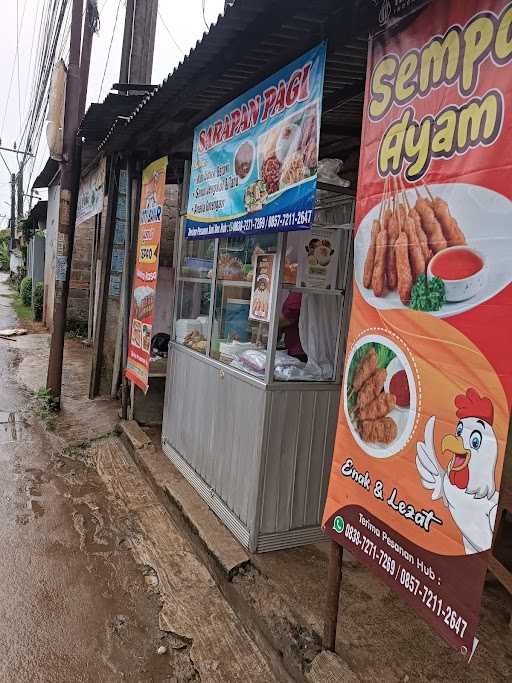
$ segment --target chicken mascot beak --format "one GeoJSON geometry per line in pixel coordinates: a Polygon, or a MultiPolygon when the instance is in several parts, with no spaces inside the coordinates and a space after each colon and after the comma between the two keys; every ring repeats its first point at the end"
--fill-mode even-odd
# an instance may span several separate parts
{"type": "Polygon", "coordinates": [[[441,444],[442,451],[443,453],[447,452],[452,454],[451,465],[451,470],[455,471],[463,469],[468,464],[471,454],[464,446],[462,437],[451,434],[443,437],[441,444]]]}

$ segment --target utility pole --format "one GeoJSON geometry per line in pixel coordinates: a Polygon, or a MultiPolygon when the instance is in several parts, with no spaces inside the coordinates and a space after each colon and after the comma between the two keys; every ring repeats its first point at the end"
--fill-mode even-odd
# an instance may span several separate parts
{"type": "Polygon", "coordinates": [[[120,73],[120,83],[149,84],[151,81],[158,7],[158,0],[127,0],[120,73]]]}
{"type": "Polygon", "coordinates": [[[16,176],[13,172],[11,175],[11,208],[10,227],[11,243],[10,248],[13,249],[15,241],[15,233],[16,219],[15,214],[16,192],[16,176]]]}
{"type": "Polygon", "coordinates": [[[82,52],[82,22],[83,0],[73,0],[72,7],[69,60],[66,87],[63,139],[63,159],[61,163],[61,173],[55,286],[54,312],[53,317],[54,325],[51,340],[46,388],[60,407],[63,357],[68,297],[78,190],[80,149],[77,143],[77,133],[80,120],[80,108],[85,105],[84,89],[88,80],[92,34],[95,30],[97,19],[97,0],[86,0],[89,21],[84,22],[84,48],[82,52]],[[95,19],[91,21],[91,11],[95,19]],[[91,37],[86,35],[91,31],[91,37]]]}
{"type": "Polygon", "coordinates": [[[24,199],[23,176],[23,167],[24,169],[23,162],[20,166],[17,176],[17,217],[18,221],[22,219],[24,214],[24,199]]]}

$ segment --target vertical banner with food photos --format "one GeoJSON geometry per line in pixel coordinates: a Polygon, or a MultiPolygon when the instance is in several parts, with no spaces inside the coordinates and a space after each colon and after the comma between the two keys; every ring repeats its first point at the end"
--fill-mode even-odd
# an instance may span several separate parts
{"type": "Polygon", "coordinates": [[[148,389],[148,378],[158,270],[163,209],[165,201],[165,186],[168,157],[162,157],[146,167],[143,172],[137,247],[130,316],[130,333],[126,377],[137,385],[146,393],[148,389]]]}
{"type": "Polygon", "coordinates": [[[510,415],[512,391],[512,357],[509,352],[512,335],[512,188],[509,168],[512,151],[512,2],[501,0],[436,0],[370,39],[356,216],[353,304],[334,457],[323,523],[327,534],[368,565],[420,613],[449,644],[464,654],[473,652],[488,558],[492,544],[510,415]]]}
{"type": "Polygon", "coordinates": [[[308,229],[312,222],[315,203],[321,111],[326,53],[326,44],[322,43],[222,108],[197,127],[194,136],[189,196],[185,226],[186,239],[200,239],[239,234],[250,235],[264,233],[308,229]]]}

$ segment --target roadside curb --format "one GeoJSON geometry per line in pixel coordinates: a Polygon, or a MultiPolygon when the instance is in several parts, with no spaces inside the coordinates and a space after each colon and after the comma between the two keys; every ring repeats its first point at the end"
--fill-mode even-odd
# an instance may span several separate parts
{"type": "MultiPolygon", "coordinates": [[[[355,673],[335,653],[317,650],[304,668],[303,655],[295,639],[276,635],[269,626],[268,619],[255,608],[249,592],[245,589],[244,578],[261,572],[245,550],[218,519],[208,506],[159,449],[155,448],[150,438],[135,421],[121,421],[118,426],[120,437],[133,459],[175,524],[191,541],[199,558],[205,564],[220,590],[260,649],[266,653],[278,681],[306,681],[310,683],[342,681],[349,683],[359,680],[355,673]]],[[[302,625],[297,622],[291,629],[301,631],[302,625]]]]}

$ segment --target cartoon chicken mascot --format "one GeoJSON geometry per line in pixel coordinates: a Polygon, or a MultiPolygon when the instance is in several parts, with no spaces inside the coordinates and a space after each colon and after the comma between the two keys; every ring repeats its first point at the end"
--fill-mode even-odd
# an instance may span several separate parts
{"type": "Polygon", "coordinates": [[[426,425],[424,442],[418,442],[416,462],[423,486],[432,491],[432,500],[443,499],[462,535],[466,555],[487,550],[491,547],[498,502],[498,494],[495,483],[495,469],[498,452],[498,444],[493,428],[494,409],[491,400],[480,396],[475,389],[469,388],[464,395],[459,395],[455,398],[456,414],[459,420],[454,433],[443,437],[441,447],[443,455],[449,458],[447,469],[443,469],[435,452],[434,441],[435,416],[430,417],[426,425]]]}

